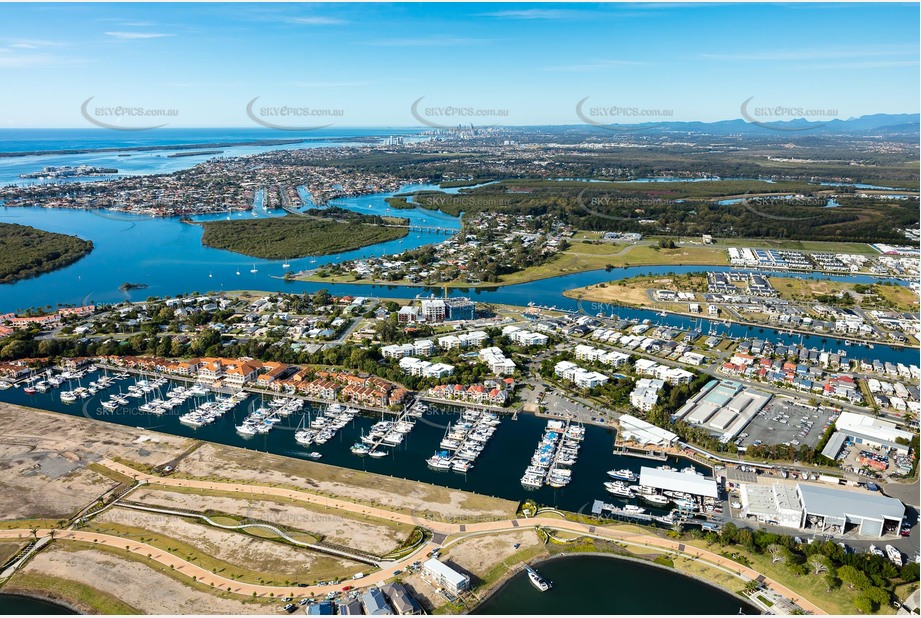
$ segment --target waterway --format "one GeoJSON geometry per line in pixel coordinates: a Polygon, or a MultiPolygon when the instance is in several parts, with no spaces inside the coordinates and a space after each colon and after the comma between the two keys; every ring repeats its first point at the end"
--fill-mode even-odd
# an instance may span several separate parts
{"type": "MultiPolygon", "coordinates": [[[[22,179],[18,175],[38,171],[47,166],[77,166],[82,164],[120,170],[118,176],[169,173],[189,168],[210,158],[245,156],[276,150],[363,145],[374,138],[397,134],[412,142],[418,130],[406,129],[326,129],[321,131],[289,132],[260,129],[165,129],[155,131],[135,132],[96,130],[26,130],[0,129],[0,152],[11,153],[50,151],[46,154],[0,157],[0,184],[26,184],[60,182],[60,180],[22,179]],[[220,145],[267,140],[302,140],[291,144],[276,144],[220,145]],[[203,144],[211,147],[174,149],[169,146],[203,144]],[[56,150],[90,150],[84,153],[70,154],[49,152],[56,150]],[[157,146],[163,150],[137,150],[157,146]],[[97,149],[119,149],[101,152],[97,149]],[[212,154],[190,154],[205,151],[212,154]]],[[[68,179],[68,183],[104,180],[114,176],[91,176],[68,179]]]]}
{"type": "Polygon", "coordinates": [[[68,608],[48,601],[18,595],[0,594],[0,615],[71,615],[76,613],[68,608]]]}
{"type": "Polygon", "coordinates": [[[600,556],[574,556],[555,559],[537,565],[536,570],[554,584],[550,591],[540,592],[530,582],[525,571],[518,572],[472,613],[495,615],[556,615],[589,614],[638,615],[716,615],[759,614],[757,610],[740,597],[696,580],[661,568],[632,561],[600,556]]]}
{"type": "MultiPolygon", "coordinates": [[[[424,462],[436,452],[449,424],[457,422],[459,415],[450,409],[433,406],[389,457],[377,459],[353,455],[349,450],[381,417],[366,415],[357,417],[326,444],[303,448],[294,441],[294,433],[303,418],[301,412],[284,418],[267,434],[245,437],[236,432],[235,427],[240,424],[253,405],[261,405],[253,396],[210,425],[195,428],[179,423],[179,416],[202,402],[189,399],[185,404],[159,416],[143,412],[137,408],[144,400],[130,399],[131,405],[110,412],[101,407],[101,402],[134,382],[130,377],[89,399],[70,404],[61,403],[58,389],[30,395],[18,388],[0,391],[0,401],[213,442],[251,450],[308,460],[307,452],[316,451],[322,454],[321,463],[365,471],[469,491],[515,501],[534,499],[538,504],[555,506],[566,510],[589,512],[593,500],[609,498],[603,486],[608,469],[630,468],[638,473],[642,465],[653,466],[663,463],[613,454],[614,430],[598,426],[586,426],[586,434],[568,486],[557,489],[546,487],[536,490],[522,486],[520,481],[548,422],[531,414],[519,414],[516,420],[504,415],[502,422],[471,470],[466,473],[431,469],[424,462]]],[[[673,467],[686,467],[690,462],[672,460],[673,467]]],[[[161,389],[161,395],[171,389],[177,382],[161,389]]],[[[83,380],[84,384],[96,378],[88,375],[83,380]]],[[[705,467],[695,466],[700,472],[709,472],[705,467]]]]}
{"type": "MultiPolygon", "coordinates": [[[[0,285],[0,312],[64,303],[79,304],[141,300],[150,296],[170,296],[185,293],[247,289],[299,293],[328,288],[332,294],[402,298],[412,298],[420,294],[442,294],[444,290],[405,286],[312,283],[284,280],[283,260],[262,260],[201,245],[201,227],[180,223],[177,218],[160,218],[111,212],[0,206],[0,221],[32,226],[49,231],[76,235],[94,241],[94,252],[68,267],[27,280],[0,285]],[[145,283],[149,287],[129,293],[118,289],[124,282],[145,283]]],[[[766,328],[753,328],[679,316],[660,316],[650,311],[586,303],[563,297],[564,290],[642,275],[729,270],[727,266],[643,266],[591,271],[498,288],[451,289],[451,296],[472,296],[475,300],[525,306],[529,301],[592,314],[613,314],[630,319],[646,319],[688,330],[696,324],[704,333],[712,328],[717,334],[737,337],[756,336],[786,343],[801,342],[809,347],[843,349],[844,341],[817,335],[792,335],[766,328]]],[[[385,200],[395,193],[380,193],[336,200],[330,203],[360,212],[405,217],[424,230],[411,232],[405,238],[328,256],[287,260],[294,271],[314,269],[324,264],[395,253],[445,240],[446,235],[436,229],[460,229],[460,218],[424,209],[392,210],[385,200]]],[[[879,345],[872,350],[857,344],[848,349],[849,358],[877,358],[884,361],[913,363],[912,350],[879,345]]],[[[880,280],[869,276],[847,276],[784,272],[783,276],[819,279],[826,278],[855,283],[872,283],[880,280]]],[[[245,212],[232,215],[203,215],[194,217],[197,221],[252,217],[245,212]]],[[[438,188],[433,185],[405,185],[397,193],[438,188]]],[[[254,212],[259,216],[278,216],[282,211],[268,212],[257,206],[254,212]]]]}

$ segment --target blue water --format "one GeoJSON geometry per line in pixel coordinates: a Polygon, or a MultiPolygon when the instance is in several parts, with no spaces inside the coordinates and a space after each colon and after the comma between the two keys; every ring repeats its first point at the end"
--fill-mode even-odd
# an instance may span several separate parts
{"type": "MultiPolygon", "coordinates": [[[[27,152],[55,150],[119,148],[120,152],[92,152],[80,154],[53,154],[7,157],[0,157],[0,184],[25,184],[59,182],[54,180],[20,179],[19,174],[35,172],[46,166],[74,166],[82,164],[119,169],[119,175],[170,173],[191,167],[210,158],[252,155],[273,150],[352,145],[363,143],[366,138],[393,135],[402,135],[411,141],[417,130],[380,128],[370,129],[329,129],[301,133],[251,129],[164,129],[135,132],[93,129],[41,130],[8,129],[0,130],[0,152],[27,152]],[[138,147],[228,143],[280,139],[303,140],[298,143],[281,145],[217,146],[200,149],[209,151],[222,150],[221,154],[196,155],[170,158],[170,154],[190,151],[170,149],[152,151],[137,151],[138,147]]],[[[72,178],[68,182],[101,180],[107,177],[72,178]]]]}
{"type": "Polygon", "coordinates": [[[553,587],[548,592],[540,592],[531,584],[524,570],[516,574],[472,613],[490,615],[658,615],[665,616],[705,614],[716,615],[758,614],[757,610],[741,597],[669,570],[646,564],[605,556],[569,556],[539,563],[536,568],[541,575],[553,583],[553,587]],[[657,589],[669,594],[656,594],[657,589]]]}
{"type": "Polygon", "coordinates": [[[18,595],[0,594],[0,615],[67,615],[76,613],[65,607],[48,601],[18,595]]]}
{"type": "MultiPolygon", "coordinates": [[[[459,489],[516,501],[532,498],[539,504],[556,506],[571,511],[589,511],[593,500],[607,496],[602,483],[608,480],[605,470],[629,468],[639,473],[641,466],[660,465],[646,460],[613,454],[614,430],[597,426],[586,426],[586,435],[576,463],[572,466],[573,478],[569,485],[560,489],[544,487],[536,491],[522,486],[520,480],[546,427],[546,420],[530,414],[518,414],[516,421],[506,416],[471,470],[466,474],[429,468],[424,461],[436,452],[449,424],[458,421],[458,414],[448,409],[431,408],[402,443],[388,457],[377,459],[352,455],[348,449],[381,417],[358,416],[326,444],[303,448],[294,441],[294,433],[303,416],[299,413],[285,418],[268,434],[246,438],[235,431],[253,405],[259,405],[255,398],[241,404],[210,425],[195,429],[179,423],[178,417],[197,403],[191,400],[159,417],[136,409],[144,400],[131,399],[131,406],[109,412],[100,405],[110,394],[126,389],[134,380],[125,380],[89,399],[70,404],[61,403],[58,390],[29,395],[19,388],[0,391],[0,401],[213,442],[263,452],[304,459],[310,450],[322,453],[321,463],[361,470],[459,489]]],[[[84,385],[95,378],[94,374],[83,379],[84,385]]],[[[76,381],[66,388],[77,387],[76,381]]],[[[161,390],[167,393],[171,386],[161,390]]]]}

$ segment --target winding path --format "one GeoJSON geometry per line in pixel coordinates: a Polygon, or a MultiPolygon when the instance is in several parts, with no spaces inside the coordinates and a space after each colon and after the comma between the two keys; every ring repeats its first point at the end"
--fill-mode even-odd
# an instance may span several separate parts
{"type": "MultiPolygon", "coordinates": [[[[652,535],[629,532],[562,519],[530,518],[463,524],[455,524],[431,520],[412,514],[400,513],[287,488],[153,476],[109,460],[101,460],[100,464],[112,470],[154,486],[220,491],[252,496],[265,495],[319,505],[361,515],[428,528],[440,542],[429,541],[401,560],[387,564],[385,568],[355,580],[356,585],[365,586],[383,583],[398,570],[402,570],[417,560],[418,554],[427,555],[429,550],[437,548],[446,536],[497,533],[540,527],[558,531],[571,532],[600,539],[627,543],[633,546],[676,553],[732,573],[743,581],[757,580],[770,589],[791,600],[807,611],[819,615],[826,615],[825,611],[785,586],[752,569],[710,551],[652,535]]],[[[217,575],[179,557],[152,546],[115,536],[75,530],[57,531],[55,538],[93,543],[132,551],[170,567],[204,584],[239,594],[251,596],[302,596],[305,592],[320,595],[341,589],[341,585],[298,587],[265,585],[240,582],[217,575]]],[[[25,538],[32,534],[28,529],[0,530],[0,538],[25,538]]],[[[36,531],[39,538],[50,535],[52,531],[45,529],[36,531]]]]}

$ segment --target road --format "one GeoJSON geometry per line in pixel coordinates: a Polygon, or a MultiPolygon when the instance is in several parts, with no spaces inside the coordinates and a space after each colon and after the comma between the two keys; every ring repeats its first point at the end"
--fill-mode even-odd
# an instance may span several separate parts
{"type": "MultiPolygon", "coordinates": [[[[281,487],[249,485],[148,475],[108,459],[98,462],[105,467],[153,486],[176,487],[226,492],[248,495],[267,495],[288,500],[295,500],[362,515],[427,528],[439,538],[461,534],[492,534],[524,529],[543,528],[629,543],[634,546],[676,553],[734,573],[741,581],[760,580],[766,587],[794,601],[806,610],[815,614],[826,614],[823,610],[791,590],[758,572],[712,552],[653,535],[629,532],[560,519],[532,518],[458,524],[429,520],[413,514],[401,513],[281,487]]],[[[41,529],[35,532],[36,538],[43,539],[55,534],[55,538],[90,543],[128,551],[154,560],[204,584],[246,596],[302,596],[306,593],[321,595],[341,590],[341,585],[299,587],[293,586],[272,586],[235,581],[211,572],[157,547],[115,536],[86,531],[41,529]]],[[[355,580],[355,585],[365,586],[383,583],[398,570],[402,570],[440,545],[430,540],[410,555],[399,561],[388,563],[380,570],[355,580]]],[[[29,529],[0,530],[0,539],[24,539],[33,535],[29,529]]]]}

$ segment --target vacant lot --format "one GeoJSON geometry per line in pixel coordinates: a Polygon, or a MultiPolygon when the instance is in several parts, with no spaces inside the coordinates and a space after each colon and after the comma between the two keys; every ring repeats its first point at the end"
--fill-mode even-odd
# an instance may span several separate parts
{"type": "Polygon", "coordinates": [[[181,453],[189,441],[184,438],[148,433],[127,427],[8,404],[0,403],[0,514],[1,519],[45,518],[52,519],[68,517],[116,485],[113,481],[87,468],[88,464],[107,456],[124,457],[147,464],[165,462],[181,453]]]}
{"type": "Polygon", "coordinates": [[[514,554],[524,549],[539,546],[541,542],[535,530],[523,530],[513,532],[490,535],[474,536],[450,546],[446,552],[447,559],[460,568],[481,578],[492,568],[514,554]]]}
{"type": "Polygon", "coordinates": [[[515,502],[353,470],[266,454],[258,454],[258,465],[254,465],[254,453],[214,444],[205,444],[183,460],[179,466],[179,471],[198,478],[217,480],[233,480],[265,485],[275,484],[293,487],[375,506],[384,506],[398,511],[423,513],[427,517],[438,517],[448,521],[461,518],[469,521],[477,518],[494,519],[513,516],[517,507],[515,502]]]}
{"type": "Polygon", "coordinates": [[[272,612],[272,607],[266,607],[263,602],[248,602],[226,598],[193,588],[138,561],[122,558],[111,553],[90,549],[71,550],[58,545],[38,553],[22,571],[29,576],[49,576],[75,582],[96,590],[115,594],[121,602],[148,614],[258,614],[272,612]]]}
{"type": "Polygon", "coordinates": [[[112,509],[93,521],[92,528],[104,533],[121,535],[127,530],[125,526],[154,534],[146,537],[147,543],[170,546],[169,539],[173,539],[189,545],[196,553],[196,563],[202,566],[212,558],[230,564],[232,570],[236,564],[250,572],[263,574],[276,581],[312,580],[329,576],[351,574],[362,570],[363,565],[283,543],[253,537],[243,533],[219,529],[176,516],[125,509],[112,509]],[[157,543],[150,538],[155,535],[161,538],[165,543],[157,543]],[[108,530],[108,524],[114,524],[114,529],[108,530]]]}
{"type": "Polygon", "coordinates": [[[191,493],[166,491],[144,488],[131,495],[132,499],[149,505],[200,512],[210,510],[274,523],[286,528],[309,532],[330,542],[380,555],[385,554],[402,544],[411,532],[410,526],[388,522],[379,524],[365,522],[332,512],[310,509],[301,506],[270,501],[262,499],[253,500],[191,493]]]}

